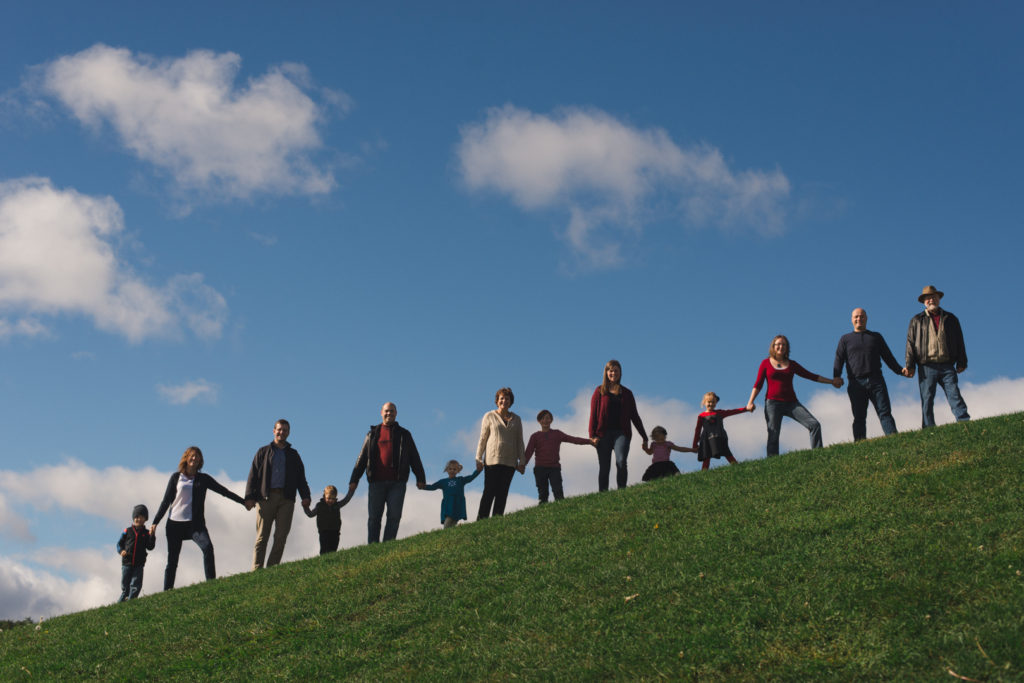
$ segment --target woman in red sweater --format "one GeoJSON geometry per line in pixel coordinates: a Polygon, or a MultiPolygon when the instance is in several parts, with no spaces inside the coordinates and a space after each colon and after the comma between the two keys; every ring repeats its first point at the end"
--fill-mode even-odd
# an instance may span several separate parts
{"type": "Polygon", "coordinates": [[[806,408],[798,401],[793,388],[793,376],[797,375],[819,383],[830,384],[837,388],[843,385],[842,378],[831,379],[809,372],[798,363],[789,359],[790,347],[787,337],[778,334],[771,342],[769,358],[764,359],[759,368],[758,374],[747,405],[747,410],[753,410],[755,400],[766,380],[768,385],[765,400],[765,417],[768,431],[767,450],[768,458],[779,453],[779,438],[782,419],[787,416],[795,420],[809,430],[811,448],[821,448],[823,444],[820,424],[806,408]]]}
{"type": "Polygon", "coordinates": [[[608,491],[611,456],[613,449],[616,457],[616,477],[618,489],[627,486],[627,459],[632,431],[631,424],[635,425],[643,440],[643,448],[648,446],[648,438],[642,422],[637,412],[636,403],[631,391],[620,384],[622,372],[620,362],[611,359],[605,366],[602,384],[596,388],[592,397],[589,424],[589,437],[596,446],[599,464],[599,491],[608,491]]]}

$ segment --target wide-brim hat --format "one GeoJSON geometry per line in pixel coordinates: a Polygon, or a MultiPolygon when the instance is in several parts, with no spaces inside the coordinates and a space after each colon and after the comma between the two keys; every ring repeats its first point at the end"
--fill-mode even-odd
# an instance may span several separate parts
{"type": "Polygon", "coordinates": [[[920,303],[923,303],[925,298],[929,296],[937,295],[940,300],[944,295],[944,293],[936,289],[934,285],[930,285],[923,288],[922,293],[918,299],[920,303]]]}

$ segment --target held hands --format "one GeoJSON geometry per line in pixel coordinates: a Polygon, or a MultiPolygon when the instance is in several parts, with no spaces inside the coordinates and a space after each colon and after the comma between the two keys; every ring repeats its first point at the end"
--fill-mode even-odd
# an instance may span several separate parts
{"type": "Polygon", "coordinates": [[[955,370],[958,374],[964,372],[966,369],[966,365],[959,365],[959,364],[955,366],[955,370]]]}
{"type": "Polygon", "coordinates": [[[752,403],[751,403],[747,405],[745,409],[749,412],[753,412],[756,408],[756,406],[752,403]]]}
{"type": "Polygon", "coordinates": [[[120,553],[121,557],[125,557],[127,555],[127,551],[126,550],[122,550],[120,553]]]}
{"type": "Polygon", "coordinates": [[[155,536],[156,531],[157,527],[157,524],[152,524],[150,530],[150,534],[155,536]]]}
{"type": "Polygon", "coordinates": [[[840,388],[842,387],[844,382],[842,378],[843,377],[835,377],[831,382],[832,386],[836,388],[840,388]]]}
{"type": "Polygon", "coordinates": [[[426,483],[421,481],[417,481],[416,485],[417,489],[424,490],[426,487],[426,483]]]}
{"type": "Polygon", "coordinates": [[[250,499],[246,499],[243,504],[247,511],[251,511],[255,506],[255,501],[254,501],[250,499]]]}
{"type": "Polygon", "coordinates": [[[591,444],[596,448],[599,442],[599,438],[597,437],[591,437],[590,440],[591,444]]]}
{"type": "Polygon", "coordinates": [[[483,470],[484,468],[484,463],[481,461],[477,460],[476,463],[476,471],[478,472],[483,470]]]}
{"type": "Polygon", "coordinates": [[[311,502],[311,499],[302,499],[301,503],[303,508],[308,510],[311,502]]]}
{"type": "Polygon", "coordinates": [[[914,370],[907,367],[904,367],[901,372],[901,374],[905,377],[909,378],[913,378],[914,374],[914,370]]]}

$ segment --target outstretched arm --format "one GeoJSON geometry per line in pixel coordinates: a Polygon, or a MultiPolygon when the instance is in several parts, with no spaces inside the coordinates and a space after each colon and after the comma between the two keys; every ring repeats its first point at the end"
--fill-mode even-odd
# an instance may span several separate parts
{"type": "Polygon", "coordinates": [[[830,384],[836,388],[839,388],[843,386],[843,380],[841,377],[827,378],[823,376],[812,373],[804,368],[798,363],[794,361],[790,361],[796,374],[812,381],[825,384],[830,384]]]}

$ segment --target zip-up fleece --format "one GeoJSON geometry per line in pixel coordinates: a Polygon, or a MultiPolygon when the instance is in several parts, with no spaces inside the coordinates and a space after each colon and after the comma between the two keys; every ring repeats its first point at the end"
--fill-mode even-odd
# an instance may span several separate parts
{"type": "MultiPolygon", "coordinates": [[[[426,483],[425,474],[418,451],[410,432],[400,426],[397,422],[393,422],[391,426],[392,448],[394,459],[394,465],[398,473],[398,481],[407,482],[409,478],[410,468],[415,475],[417,483],[426,483]]],[[[382,425],[378,424],[371,427],[366,437],[350,479],[350,484],[356,484],[365,470],[368,481],[372,482],[374,475],[374,464],[379,464],[380,456],[378,444],[382,425]]]]}
{"type": "Polygon", "coordinates": [[[148,529],[144,527],[140,529],[133,525],[124,530],[117,544],[117,550],[119,554],[123,551],[128,551],[122,558],[122,565],[127,566],[140,567],[145,565],[147,553],[155,548],[155,538],[150,534],[148,529]]]}

